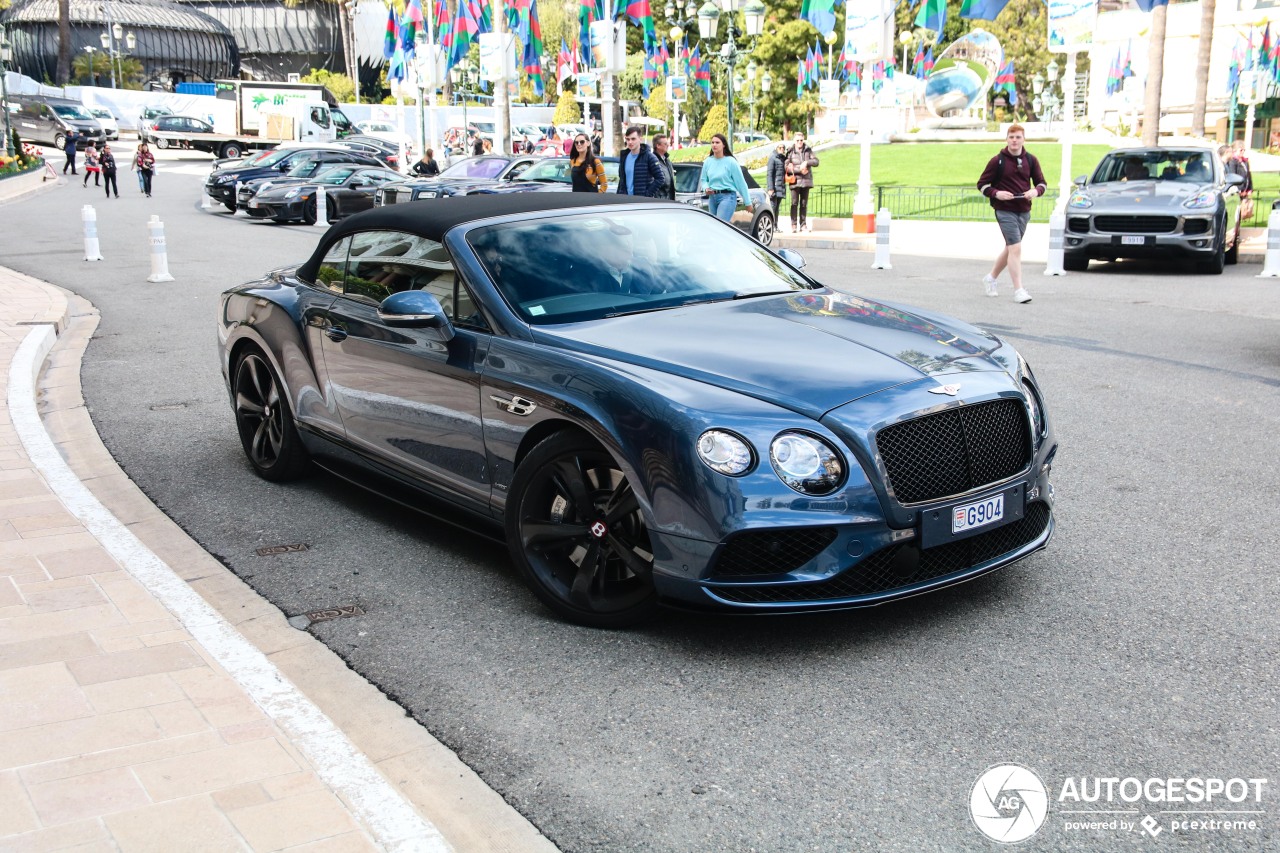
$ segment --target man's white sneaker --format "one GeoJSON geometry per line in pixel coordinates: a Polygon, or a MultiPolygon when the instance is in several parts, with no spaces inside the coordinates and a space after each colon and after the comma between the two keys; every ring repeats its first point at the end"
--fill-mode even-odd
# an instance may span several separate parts
{"type": "Polygon", "coordinates": [[[983,276],[983,282],[985,290],[985,295],[989,297],[998,297],[997,280],[988,274],[983,276]]]}
{"type": "Polygon", "coordinates": [[[1032,301],[1032,295],[1024,288],[1020,288],[1014,291],[1014,301],[1017,303],[1027,303],[1032,301]]]}

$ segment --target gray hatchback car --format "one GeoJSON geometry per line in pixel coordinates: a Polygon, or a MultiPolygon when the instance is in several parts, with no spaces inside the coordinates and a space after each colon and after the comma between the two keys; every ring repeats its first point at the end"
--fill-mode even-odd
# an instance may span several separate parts
{"type": "Polygon", "coordinates": [[[1217,275],[1237,260],[1240,231],[1239,207],[1241,176],[1226,173],[1219,159],[1208,148],[1122,148],[1106,154],[1091,176],[1080,176],[1066,207],[1067,222],[1064,237],[1064,267],[1070,271],[1085,271],[1091,259],[1112,261],[1122,258],[1160,258],[1178,256],[1193,258],[1201,271],[1217,275]]]}

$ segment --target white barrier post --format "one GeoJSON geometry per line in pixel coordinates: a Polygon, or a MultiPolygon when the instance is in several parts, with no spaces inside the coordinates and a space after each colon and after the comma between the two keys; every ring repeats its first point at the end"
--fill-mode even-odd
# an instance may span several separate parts
{"type": "Polygon", "coordinates": [[[316,220],[313,225],[317,227],[328,228],[329,224],[327,217],[327,205],[326,192],[324,187],[317,187],[316,194],[316,220]]]}
{"type": "Polygon", "coordinates": [[[96,221],[96,209],[91,205],[87,204],[82,207],[82,215],[84,238],[84,261],[96,261],[103,260],[100,250],[96,221]]]}
{"type": "Polygon", "coordinates": [[[1257,276],[1267,278],[1280,277],[1280,210],[1273,208],[1269,216],[1267,230],[1267,245],[1263,271],[1257,276]]]}
{"type": "Polygon", "coordinates": [[[891,213],[888,208],[882,207],[875,216],[876,240],[875,256],[871,269],[877,269],[892,270],[890,259],[890,237],[891,213]]]}
{"type": "Polygon", "coordinates": [[[174,277],[169,274],[167,262],[167,251],[163,224],[157,215],[152,215],[148,223],[150,245],[151,249],[151,274],[147,277],[147,282],[163,282],[174,281],[174,277]]]}
{"type": "Polygon", "coordinates": [[[207,186],[202,187],[202,192],[201,209],[205,211],[213,210],[214,206],[212,198],[208,192],[207,186]]]}
{"type": "MultiPolygon", "coordinates": [[[[238,202],[241,186],[241,181],[236,181],[234,186],[233,205],[234,206],[233,215],[240,215],[242,211],[238,202]]],[[[244,214],[247,216],[247,209],[244,214]]]]}
{"type": "Polygon", "coordinates": [[[1063,212],[1055,210],[1050,216],[1049,225],[1049,245],[1046,265],[1044,276],[1062,276],[1067,274],[1064,266],[1064,237],[1066,218],[1063,212]]]}

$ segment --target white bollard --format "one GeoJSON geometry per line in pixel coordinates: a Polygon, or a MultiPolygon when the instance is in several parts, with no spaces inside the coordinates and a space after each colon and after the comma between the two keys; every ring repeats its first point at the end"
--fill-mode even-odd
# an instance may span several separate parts
{"type": "Polygon", "coordinates": [[[327,201],[325,188],[321,186],[316,189],[316,220],[313,224],[317,227],[328,228],[329,224],[327,216],[327,201]]]}
{"type": "Polygon", "coordinates": [[[1258,277],[1270,278],[1275,277],[1280,277],[1280,210],[1273,208],[1269,216],[1267,230],[1267,246],[1265,254],[1264,267],[1258,277]]]}
{"type": "Polygon", "coordinates": [[[215,206],[211,197],[208,192],[207,187],[202,187],[202,192],[201,209],[205,211],[213,210],[215,206]]]}
{"type": "Polygon", "coordinates": [[[1062,276],[1067,274],[1064,266],[1064,237],[1066,218],[1064,213],[1056,210],[1050,216],[1049,246],[1044,276],[1062,276]]]}
{"type": "Polygon", "coordinates": [[[84,238],[84,261],[96,261],[103,260],[100,250],[96,221],[96,209],[91,205],[86,204],[82,208],[82,215],[84,238]]]}
{"type": "Polygon", "coordinates": [[[874,260],[871,269],[877,269],[892,270],[890,259],[890,238],[891,214],[890,209],[882,207],[876,215],[875,221],[876,225],[876,244],[874,260]]]}
{"type": "MultiPolygon", "coordinates": [[[[241,181],[236,181],[234,187],[234,193],[233,198],[234,208],[233,215],[241,215],[243,209],[239,207],[238,201],[240,193],[241,185],[241,181]]],[[[247,209],[243,211],[247,217],[247,209]]]]}
{"type": "Polygon", "coordinates": [[[148,223],[150,245],[151,249],[151,274],[147,277],[147,282],[163,282],[174,281],[174,277],[169,274],[167,262],[167,251],[163,224],[157,215],[152,215],[148,223]]]}

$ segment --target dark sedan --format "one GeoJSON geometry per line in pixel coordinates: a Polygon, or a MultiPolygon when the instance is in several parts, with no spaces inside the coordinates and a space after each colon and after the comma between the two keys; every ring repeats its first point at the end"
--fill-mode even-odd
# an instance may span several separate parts
{"type": "MultiPolygon", "coordinates": [[[[260,218],[264,216],[260,207],[254,207],[250,203],[260,191],[269,189],[283,182],[292,182],[311,179],[338,166],[374,167],[382,171],[380,162],[375,158],[353,152],[346,153],[342,152],[324,151],[296,160],[291,168],[281,174],[269,172],[259,177],[240,180],[236,198],[238,207],[245,210],[251,217],[260,218]]],[[[396,174],[395,180],[399,180],[400,176],[396,174]]]]}
{"type": "Polygon", "coordinates": [[[222,203],[230,212],[235,212],[240,202],[237,195],[237,183],[245,184],[258,179],[278,180],[294,169],[308,170],[307,175],[313,174],[323,166],[344,163],[351,163],[378,167],[382,165],[377,159],[334,145],[322,147],[308,147],[278,148],[268,152],[263,156],[250,158],[244,164],[215,170],[205,180],[205,191],[216,201],[222,203]]]}
{"type": "Polygon", "coordinates": [[[377,206],[391,205],[422,199],[442,198],[467,195],[516,180],[526,170],[538,162],[538,158],[528,155],[484,155],[465,159],[455,163],[443,171],[438,177],[407,180],[401,183],[383,188],[374,200],[377,206]]]}
{"type": "Polygon", "coordinates": [[[257,192],[247,203],[247,211],[256,217],[269,218],[280,223],[303,220],[308,226],[317,222],[318,188],[325,190],[327,221],[335,221],[344,217],[373,207],[373,195],[378,187],[402,177],[396,172],[380,168],[364,168],[353,166],[332,166],[309,180],[283,180],[257,192]]]}
{"type": "Polygon", "coordinates": [[[760,613],[868,606],[967,581],[1023,558],[1047,545],[1054,528],[1050,474],[1058,445],[1034,374],[1013,347],[993,334],[941,315],[837,292],[806,276],[796,252],[772,251],[728,225],[682,204],[623,196],[533,192],[459,198],[447,204],[376,208],[333,225],[304,264],[271,272],[223,293],[218,330],[223,371],[244,452],[256,473],[272,482],[296,479],[316,464],[415,508],[469,512],[468,526],[503,531],[514,564],[539,599],[563,618],[594,626],[621,626],[644,620],[659,604],[760,613]]]}
{"type": "Polygon", "coordinates": [[[1225,265],[1237,262],[1240,235],[1239,198],[1240,176],[1226,173],[1218,157],[1209,149],[1156,147],[1119,149],[1106,154],[1090,177],[1080,177],[1066,207],[1066,232],[1064,238],[1064,268],[1071,271],[1085,271],[1091,259],[1115,261],[1120,258],[1185,258],[1195,261],[1202,272],[1221,275],[1225,265]]]}

